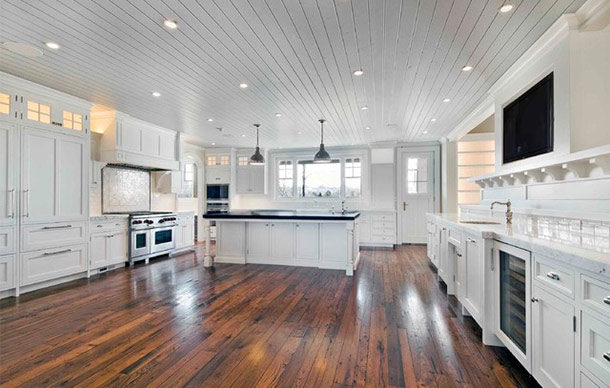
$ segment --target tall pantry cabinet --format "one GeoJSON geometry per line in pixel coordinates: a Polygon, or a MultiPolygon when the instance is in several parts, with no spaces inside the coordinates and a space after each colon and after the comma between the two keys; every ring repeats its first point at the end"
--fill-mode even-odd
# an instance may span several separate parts
{"type": "Polygon", "coordinates": [[[87,274],[88,252],[87,246],[89,207],[88,165],[89,157],[89,121],[91,104],[81,100],[0,72],[3,81],[0,87],[0,298],[47,286],[87,274]]]}

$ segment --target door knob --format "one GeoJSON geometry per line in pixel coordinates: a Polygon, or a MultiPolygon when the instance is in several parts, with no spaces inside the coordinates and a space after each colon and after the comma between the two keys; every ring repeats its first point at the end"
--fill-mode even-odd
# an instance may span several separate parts
{"type": "Polygon", "coordinates": [[[403,211],[406,211],[406,206],[408,206],[406,202],[404,200],[403,203],[403,211]]]}

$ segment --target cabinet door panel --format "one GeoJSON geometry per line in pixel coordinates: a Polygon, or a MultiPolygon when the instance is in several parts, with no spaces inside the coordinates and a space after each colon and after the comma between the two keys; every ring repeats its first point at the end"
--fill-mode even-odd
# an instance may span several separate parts
{"type": "Polygon", "coordinates": [[[128,247],[128,231],[118,231],[112,233],[108,240],[108,264],[115,264],[128,261],[128,253],[127,255],[128,247]]]}
{"type": "Polygon", "coordinates": [[[237,188],[236,192],[239,194],[247,194],[249,189],[250,181],[250,175],[247,167],[237,167],[237,173],[236,180],[237,188]]]}
{"type": "Polygon", "coordinates": [[[121,124],[119,143],[122,150],[133,152],[142,152],[141,135],[141,130],[131,122],[126,121],[121,124]]]}
{"type": "Polygon", "coordinates": [[[15,273],[16,263],[16,257],[14,254],[9,256],[4,256],[0,257],[0,292],[9,289],[14,288],[16,284],[16,277],[15,273]]]}
{"type": "Polygon", "coordinates": [[[14,225],[16,222],[17,203],[16,198],[17,194],[15,182],[16,160],[15,145],[16,125],[0,121],[0,224],[9,225],[14,225]]]}
{"type": "Polygon", "coordinates": [[[257,193],[259,194],[264,193],[264,167],[260,166],[251,167],[250,173],[249,184],[249,193],[257,193]]]}
{"type": "Polygon", "coordinates": [[[248,250],[247,254],[248,258],[255,258],[268,259],[270,253],[269,246],[270,242],[269,233],[270,224],[265,222],[250,222],[248,225],[248,250]]]}
{"type": "Polygon", "coordinates": [[[190,220],[184,225],[183,230],[184,245],[186,246],[190,246],[194,245],[194,224],[192,220],[190,220]]]}
{"type": "Polygon", "coordinates": [[[297,260],[318,261],[319,257],[319,233],[318,224],[314,223],[297,223],[295,226],[295,233],[296,237],[295,241],[296,245],[295,250],[295,257],[297,260]]]}
{"type": "Polygon", "coordinates": [[[160,155],[159,156],[165,159],[175,160],[176,159],[175,155],[176,135],[174,134],[161,133],[160,138],[160,143],[159,147],[160,151],[160,155]]]}
{"type": "Polygon", "coordinates": [[[102,267],[107,265],[108,261],[108,247],[107,240],[108,238],[106,234],[97,234],[91,236],[90,247],[90,257],[91,269],[102,267]]]}
{"type": "Polygon", "coordinates": [[[483,265],[480,256],[478,246],[484,243],[470,238],[466,238],[464,254],[466,277],[466,283],[464,288],[465,292],[465,299],[464,303],[466,307],[476,320],[479,320],[481,308],[481,298],[483,291],[483,286],[482,281],[484,277],[483,274],[483,265]]]}
{"type": "Polygon", "coordinates": [[[291,222],[283,223],[271,223],[271,243],[270,250],[271,258],[275,260],[281,260],[287,263],[293,259],[294,224],[291,222]]]}
{"type": "Polygon", "coordinates": [[[86,181],[86,153],[85,144],[82,139],[76,138],[73,140],[68,137],[63,137],[59,142],[59,147],[57,167],[58,211],[57,216],[61,218],[84,218],[86,214],[85,204],[87,203],[85,190],[87,186],[86,181]]]}
{"type": "Polygon", "coordinates": [[[533,372],[535,379],[545,387],[574,387],[574,373],[575,335],[573,327],[574,309],[572,305],[550,294],[538,286],[534,286],[533,295],[537,302],[532,303],[533,321],[533,372]]]}
{"type": "Polygon", "coordinates": [[[22,200],[22,217],[25,223],[54,220],[57,215],[56,202],[57,184],[56,165],[58,149],[56,135],[39,131],[34,129],[26,128],[23,133],[22,162],[22,189],[24,190],[22,200]]]}

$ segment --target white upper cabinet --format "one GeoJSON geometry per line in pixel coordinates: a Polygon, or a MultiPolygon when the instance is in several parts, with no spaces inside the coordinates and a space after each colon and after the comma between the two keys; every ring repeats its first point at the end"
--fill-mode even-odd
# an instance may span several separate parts
{"type": "Polygon", "coordinates": [[[177,158],[177,136],[176,132],[139,120],[115,111],[94,111],[92,115],[91,123],[93,131],[103,134],[100,146],[100,153],[102,161],[109,163],[118,163],[150,168],[157,168],[171,170],[179,170],[179,164],[177,158]]]}
{"type": "Polygon", "coordinates": [[[89,130],[89,112],[88,107],[83,107],[71,104],[44,94],[30,93],[25,93],[19,97],[20,107],[19,117],[24,124],[30,127],[56,131],[78,136],[88,136],[89,130]]]}
{"type": "Polygon", "coordinates": [[[21,180],[21,216],[23,223],[34,223],[86,219],[88,212],[88,181],[87,177],[88,143],[85,139],[55,133],[35,128],[23,127],[22,132],[21,180]]]}
{"type": "Polygon", "coordinates": [[[16,171],[16,148],[17,125],[9,122],[0,121],[0,225],[15,225],[17,216],[17,191],[15,171],[16,171]]]}

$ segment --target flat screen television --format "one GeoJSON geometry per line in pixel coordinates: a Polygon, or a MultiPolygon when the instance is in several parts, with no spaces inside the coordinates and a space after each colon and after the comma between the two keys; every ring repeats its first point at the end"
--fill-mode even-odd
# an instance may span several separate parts
{"type": "Polygon", "coordinates": [[[553,109],[553,73],[551,73],[503,109],[503,163],[508,163],[553,151],[553,126],[554,122],[553,109]]]}

